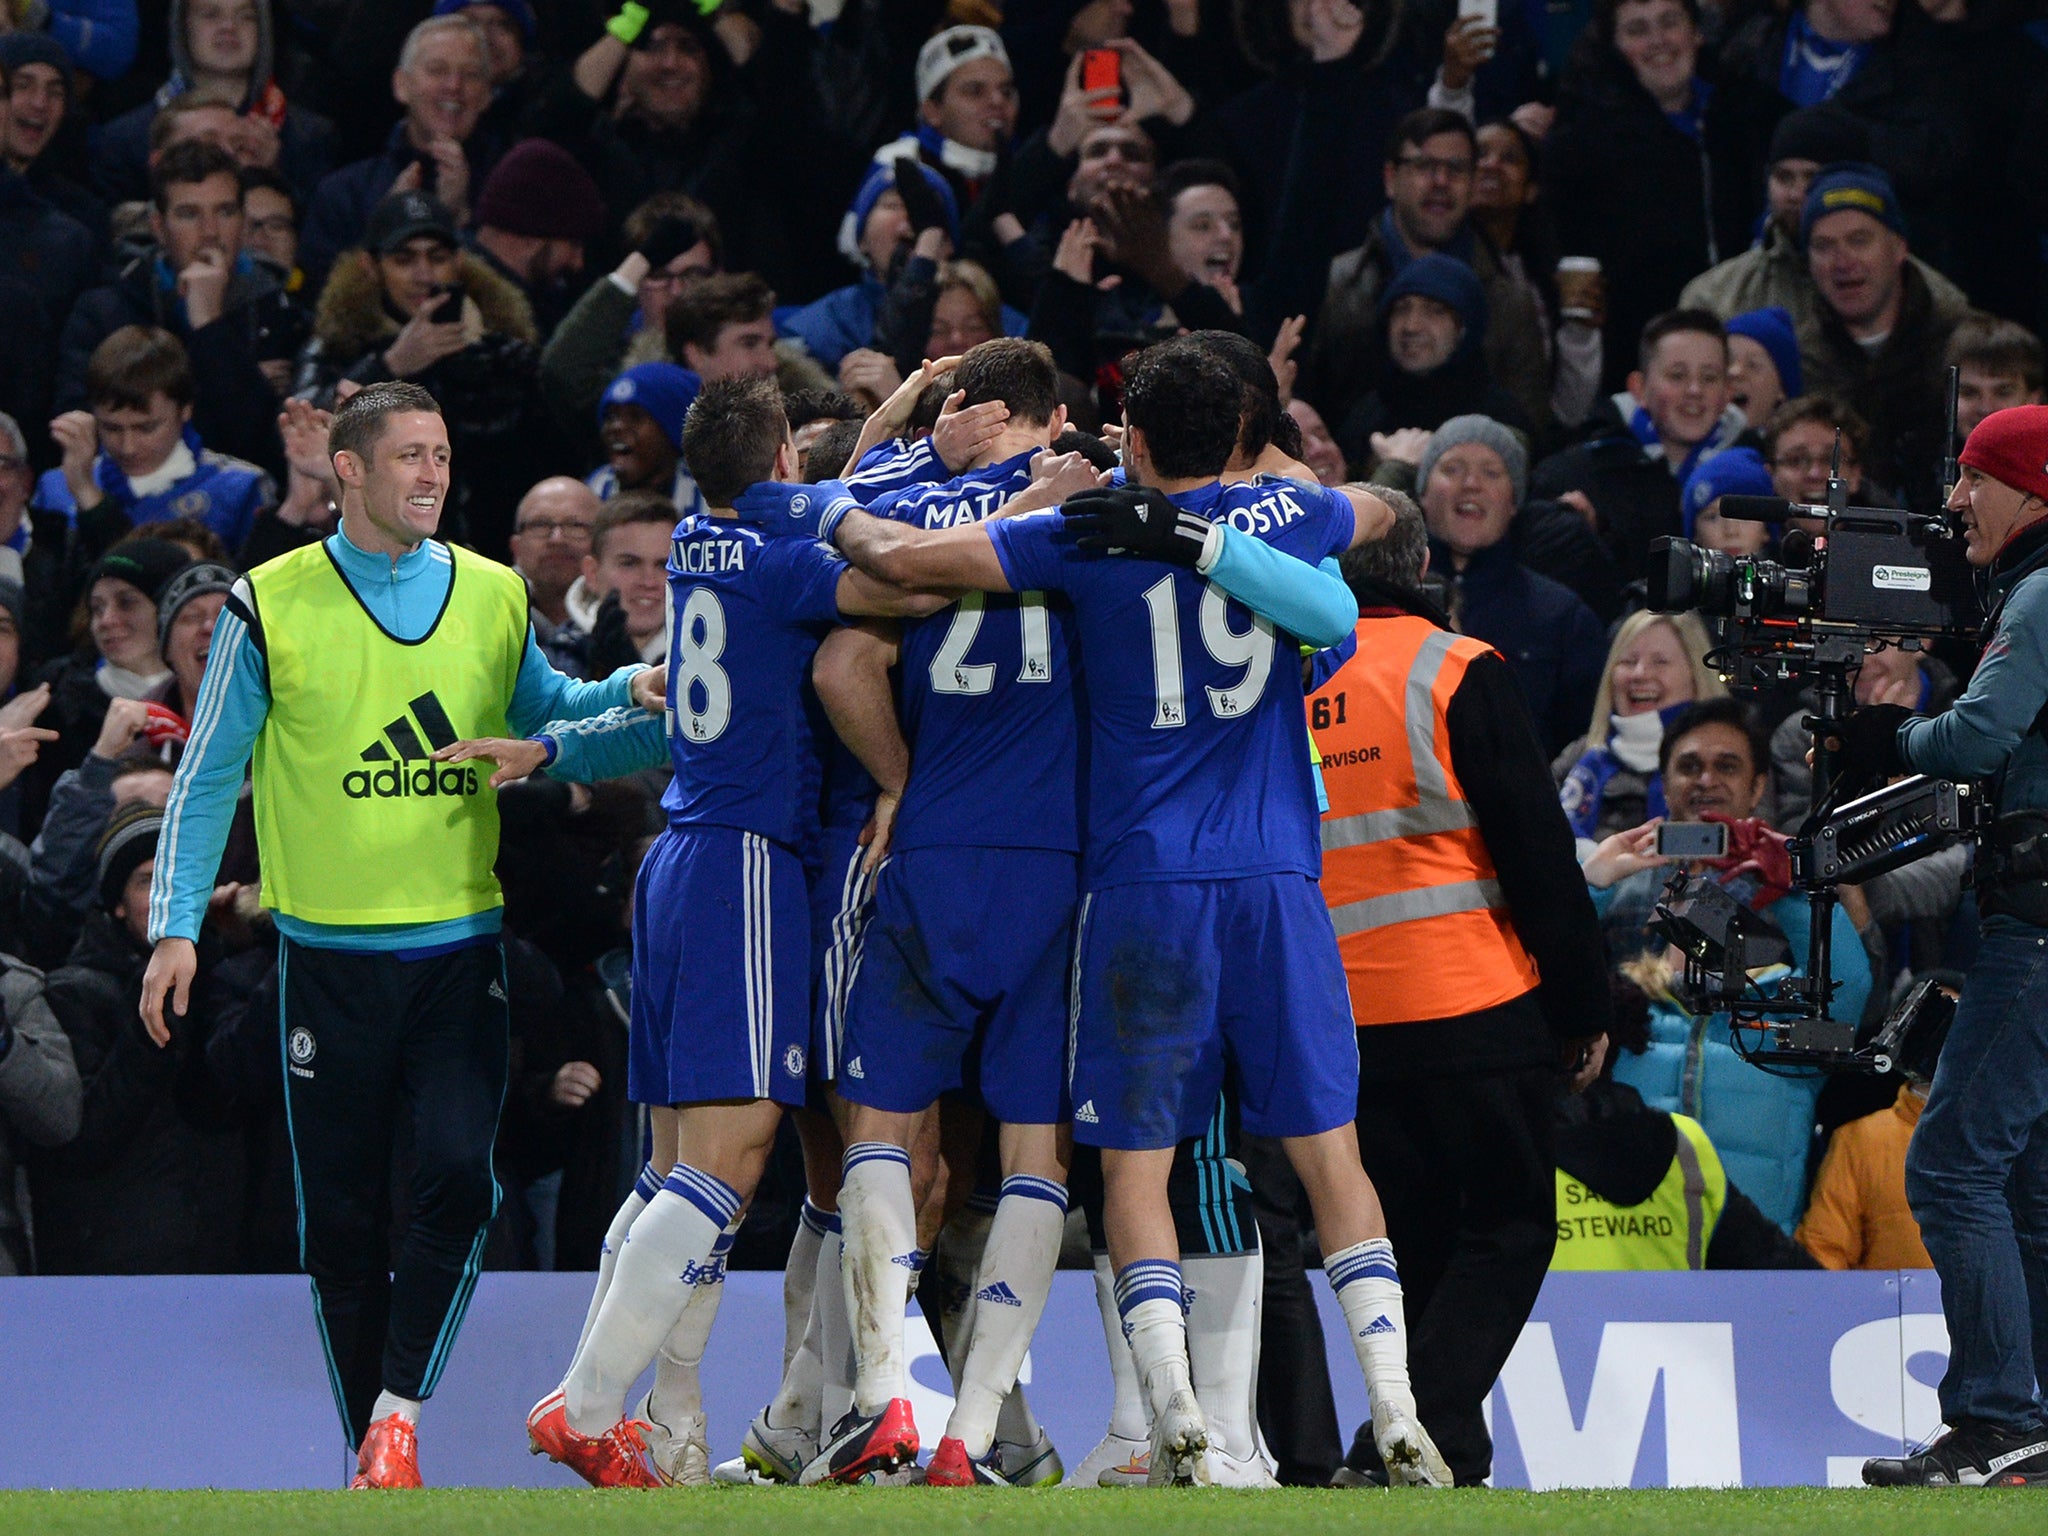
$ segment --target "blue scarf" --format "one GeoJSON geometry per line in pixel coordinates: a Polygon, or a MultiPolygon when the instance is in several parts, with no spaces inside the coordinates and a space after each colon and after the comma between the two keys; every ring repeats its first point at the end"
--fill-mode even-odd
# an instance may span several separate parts
{"type": "Polygon", "coordinates": [[[1832,98],[1853,78],[1869,51],[1868,44],[1831,42],[1812,31],[1802,11],[1795,11],[1788,25],[1778,85],[1781,93],[1798,108],[1812,107],[1832,98]]]}
{"type": "MultiPolygon", "coordinates": [[[[1417,253],[1412,251],[1398,229],[1392,207],[1388,206],[1379,217],[1378,228],[1389,259],[1389,279],[1397,277],[1416,259],[1417,253]]],[[[1475,269],[1475,240],[1468,223],[1461,228],[1455,237],[1437,253],[1459,260],[1475,269]]]]}

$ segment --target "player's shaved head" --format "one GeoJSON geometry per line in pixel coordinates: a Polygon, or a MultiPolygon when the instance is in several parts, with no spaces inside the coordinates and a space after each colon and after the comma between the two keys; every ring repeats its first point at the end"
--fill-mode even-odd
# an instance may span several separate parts
{"type": "Polygon", "coordinates": [[[780,392],[772,378],[740,376],[707,383],[688,411],[683,429],[682,456],[690,474],[710,506],[728,509],[745,488],[772,476],[777,452],[791,435],[780,392]]]}
{"type": "Polygon", "coordinates": [[[1059,404],[1057,367],[1051,352],[1044,344],[1019,338],[995,338],[968,349],[954,373],[952,388],[965,392],[964,407],[995,401],[1006,405],[1014,422],[1041,426],[1049,423],[1059,404]]]}
{"type": "Polygon", "coordinates": [[[1189,333],[1189,338],[1208,348],[1236,374],[1244,390],[1238,449],[1246,460],[1256,459],[1273,441],[1278,418],[1283,414],[1277,381],[1267,354],[1248,338],[1230,331],[1206,330],[1189,333]]]}
{"type": "Polygon", "coordinates": [[[1166,479],[1198,479],[1220,475],[1238,444],[1244,390],[1237,374],[1210,346],[1192,335],[1166,340],[1139,353],[1132,363],[1125,385],[1125,413],[1128,424],[1143,434],[1154,470],[1166,479]]]}

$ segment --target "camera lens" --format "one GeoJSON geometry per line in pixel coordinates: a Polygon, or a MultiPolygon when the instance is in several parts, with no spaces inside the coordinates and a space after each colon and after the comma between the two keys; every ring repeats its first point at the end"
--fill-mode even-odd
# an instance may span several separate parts
{"type": "Polygon", "coordinates": [[[1723,552],[1705,549],[1682,539],[1666,537],[1652,541],[1648,549],[1647,584],[1651,609],[1663,612],[1696,611],[1724,617],[1735,612],[1735,563],[1723,552]]]}

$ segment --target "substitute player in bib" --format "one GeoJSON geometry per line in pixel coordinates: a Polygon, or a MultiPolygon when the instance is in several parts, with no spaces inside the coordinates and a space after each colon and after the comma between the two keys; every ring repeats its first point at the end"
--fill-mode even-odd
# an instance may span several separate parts
{"type": "Polygon", "coordinates": [[[1102,560],[1082,547],[1062,515],[1026,516],[928,535],[852,512],[826,517],[826,530],[862,569],[915,585],[1068,592],[1076,610],[1091,726],[1088,838],[1070,1051],[1076,1137],[1104,1148],[1105,1216],[1125,1330],[1154,1409],[1149,1477],[1158,1484],[1206,1478],[1207,1428],[1189,1382],[1182,1283],[1166,1184],[1176,1142],[1203,1129],[1227,1066],[1241,1082],[1245,1130],[1282,1138],[1306,1187],[1370,1391],[1388,1465],[1402,1481],[1449,1481],[1416,1418],[1406,1372],[1399,1285],[1376,1197],[1358,1159],[1355,1133],[1356,1049],[1335,938],[1318,892],[1317,804],[1303,735],[1301,670],[1279,651],[1272,625],[1242,612],[1198,574],[1215,557],[1220,520],[1311,563],[1387,528],[1389,509],[1370,493],[1260,480],[1225,488],[1216,478],[1236,446],[1242,395],[1235,374],[1185,337],[1142,353],[1127,378],[1124,457],[1137,491],[1084,493],[1095,543],[1142,552],[1148,560],[1102,560]]]}
{"type": "MultiPolygon", "coordinates": [[[[669,824],[643,864],[636,892],[629,1098],[653,1106],[653,1164],[664,1182],[631,1223],[595,1319],[561,1387],[539,1400],[527,1419],[533,1445],[597,1484],[645,1485],[657,1476],[644,1454],[650,1432],[642,1421],[622,1418],[625,1391],[658,1353],[700,1357],[712,1308],[685,1306],[700,1282],[714,1286],[785,1109],[804,1103],[811,1027],[809,905],[800,851],[817,833],[819,769],[802,688],[821,635],[844,615],[915,615],[935,611],[945,599],[907,594],[854,571],[830,549],[805,540],[768,540],[726,511],[751,482],[794,474],[797,455],[773,381],[737,380],[709,385],[685,421],[684,460],[711,510],[678,524],[670,558],[671,631],[667,736],[675,777],[664,798],[669,824]],[[698,1338],[673,1337],[686,1320],[698,1338]]],[[[868,1464],[884,1470],[916,1456],[906,1403],[903,1435],[878,1437],[868,1464]]]]}
{"type": "Polygon", "coordinates": [[[509,568],[433,539],[451,482],[448,436],[434,397],[408,383],[380,383],[355,394],[332,419],[328,448],[342,489],[341,529],[324,540],[260,565],[237,582],[215,630],[189,742],[172,788],[150,899],[153,948],[140,1003],[151,1037],[165,1044],[164,1002],[185,1013],[200,931],[245,770],[251,763],[264,903],[276,913],[287,1114],[299,1208],[301,1265],[311,1277],[330,1383],[358,1464],[355,1486],[419,1486],[415,1425],[447,1361],[477,1277],[486,1230],[499,1198],[490,1160],[507,1079],[507,1004],[501,946],[497,800],[473,768],[435,765],[428,754],[465,733],[533,730],[550,720],[627,708],[636,666],[598,683],[574,683],[549,668],[532,635],[523,580],[509,568]],[[411,1122],[412,1213],[399,1253],[391,1255],[389,1173],[400,1116],[411,1122]]]}

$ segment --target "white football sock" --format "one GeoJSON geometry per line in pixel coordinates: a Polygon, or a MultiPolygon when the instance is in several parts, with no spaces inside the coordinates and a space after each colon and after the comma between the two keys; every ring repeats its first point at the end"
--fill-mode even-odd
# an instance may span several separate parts
{"type": "Polygon", "coordinates": [[[1015,1382],[1047,1298],[1056,1266],[1066,1217],[1066,1190],[1056,1181],[1019,1173],[1005,1178],[979,1274],[967,1364],[947,1433],[961,1441],[970,1458],[985,1456],[994,1437],[998,1415],[1015,1382]]]}
{"type": "Polygon", "coordinates": [[[930,1260],[931,1279],[921,1287],[920,1305],[937,1310],[939,1337],[956,1396],[964,1373],[976,1308],[975,1295],[977,1280],[994,1215],[995,1202],[979,1192],[944,1227],[930,1260]]]}
{"type": "Polygon", "coordinates": [[[887,1143],[863,1141],[847,1148],[839,1203],[845,1247],[842,1275],[855,1348],[855,1403],[863,1415],[880,1413],[889,1401],[905,1396],[907,1379],[904,1325],[912,1270],[917,1261],[915,1207],[912,1197],[910,1156],[906,1150],[887,1143]]]}
{"type": "Polygon", "coordinates": [[[1391,1244],[1385,1237],[1366,1240],[1325,1257],[1324,1267],[1342,1308],[1353,1345],[1365,1377],[1370,1401],[1375,1405],[1385,1403],[1411,1416],[1416,1412],[1407,1364],[1407,1345],[1402,1293],[1391,1244]]]}
{"type": "Polygon", "coordinates": [[[826,1214],[807,1197],[802,1204],[799,1226],[793,1238],[785,1268],[783,1293],[785,1317],[783,1369],[786,1376],[811,1326],[818,1250],[824,1234],[826,1214]]]}
{"type": "Polygon", "coordinates": [[[844,1275],[846,1264],[841,1218],[836,1213],[830,1218],[826,1238],[821,1245],[814,1303],[819,1322],[818,1355],[820,1366],[820,1388],[818,1402],[819,1440],[852,1408],[855,1373],[854,1348],[844,1275]]]}
{"type": "Polygon", "coordinates": [[[1255,1399],[1263,1280],[1263,1255],[1255,1251],[1245,1254],[1184,1257],[1181,1264],[1192,1299],[1187,1318],[1189,1356],[1195,1389],[1211,1431],[1211,1445],[1240,1460],[1256,1455],[1255,1399]]]}
{"type": "Polygon", "coordinates": [[[563,1385],[569,1428],[589,1436],[607,1432],[623,1415],[625,1393],[654,1358],[660,1346],[679,1319],[695,1282],[713,1262],[713,1253],[741,1206],[740,1195],[721,1180],[678,1162],[628,1233],[595,1325],[563,1385]]]}
{"type": "Polygon", "coordinates": [[[577,1353],[581,1350],[590,1333],[612,1280],[618,1254],[634,1221],[661,1187],[661,1180],[651,1165],[643,1165],[633,1188],[613,1218],[602,1243],[596,1281],[577,1344],[577,1353]]]}
{"type": "Polygon", "coordinates": [[[1182,1274],[1177,1261],[1155,1259],[1138,1261],[1118,1272],[1115,1283],[1118,1311],[1140,1383],[1154,1416],[1163,1410],[1175,1391],[1191,1390],[1182,1274]]]}
{"type": "Polygon", "coordinates": [[[1096,1298],[1104,1329],[1114,1394],[1108,1433],[1125,1439],[1145,1440],[1149,1432],[1149,1405],[1145,1402],[1118,1309],[1110,1260],[1104,1251],[1093,1254],[1096,1298]]]}
{"type": "Polygon", "coordinates": [[[657,1422],[673,1428],[683,1416],[702,1416],[703,1406],[699,1368],[725,1287],[727,1258],[739,1225],[737,1217],[728,1226],[713,1251],[708,1272],[697,1276],[679,1318],[660,1346],[655,1362],[655,1376],[648,1410],[657,1422]]]}
{"type": "Polygon", "coordinates": [[[409,1424],[417,1426],[422,1405],[420,1401],[400,1396],[386,1389],[381,1391],[373,1405],[369,1422],[374,1423],[395,1414],[409,1424]]]}

